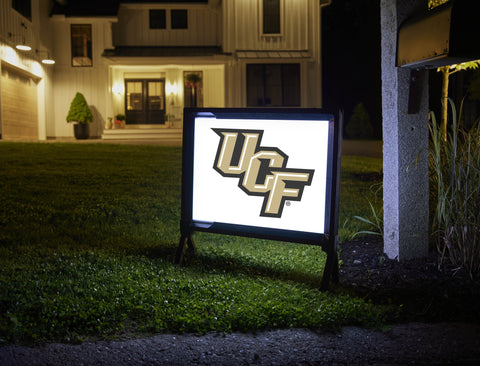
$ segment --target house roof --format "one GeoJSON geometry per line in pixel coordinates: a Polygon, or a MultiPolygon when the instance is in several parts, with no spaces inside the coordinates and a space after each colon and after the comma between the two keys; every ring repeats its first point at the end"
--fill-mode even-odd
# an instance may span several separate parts
{"type": "Polygon", "coordinates": [[[102,56],[107,57],[201,57],[218,55],[223,54],[221,47],[215,46],[206,46],[190,47],[180,46],[176,47],[146,46],[118,46],[111,50],[105,50],[102,56]]]}
{"type": "Polygon", "coordinates": [[[265,51],[245,50],[241,50],[236,53],[238,58],[246,59],[250,58],[257,59],[301,59],[311,59],[312,55],[306,50],[302,51],[276,50],[278,51],[265,51]]]}
{"type": "Polygon", "coordinates": [[[63,15],[67,17],[80,17],[103,16],[116,16],[117,14],[120,3],[157,4],[174,4],[179,3],[183,4],[194,3],[208,3],[208,0],[153,0],[149,1],[141,0],[54,0],[51,15],[63,15]]]}
{"type": "Polygon", "coordinates": [[[208,0],[153,0],[149,1],[141,0],[120,0],[120,2],[125,3],[143,3],[141,4],[150,3],[158,3],[162,4],[162,3],[166,4],[187,3],[208,3],[208,0]]]}
{"type": "Polygon", "coordinates": [[[118,0],[55,0],[51,11],[50,15],[63,15],[67,17],[90,17],[115,16],[117,15],[120,1],[118,0]]]}

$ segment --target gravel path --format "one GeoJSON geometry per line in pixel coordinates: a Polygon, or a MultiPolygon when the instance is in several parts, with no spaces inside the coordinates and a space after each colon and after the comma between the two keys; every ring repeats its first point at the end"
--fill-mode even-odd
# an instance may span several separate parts
{"type": "Polygon", "coordinates": [[[234,333],[223,336],[218,334],[196,335],[159,335],[147,338],[108,342],[102,341],[93,343],[87,342],[80,345],[55,344],[33,347],[11,345],[0,348],[0,366],[17,365],[187,365],[432,365],[454,364],[459,365],[480,365],[480,325],[453,323],[423,324],[419,322],[399,325],[395,325],[384,331],[376,331],[355,327],[345,327],[337,333],[317,332],[302,329],[280,330],[255,334],[234,333]]]}

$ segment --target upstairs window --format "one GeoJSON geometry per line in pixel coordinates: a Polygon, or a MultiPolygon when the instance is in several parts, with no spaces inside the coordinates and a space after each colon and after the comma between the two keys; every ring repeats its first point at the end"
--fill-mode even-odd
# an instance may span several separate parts
{"type": "Polygon", "coordinates": [[[31,4],[31,0],[12,0],[12,8],[31,21],[32,19],[31,4]]]}
{"type": "Polygon", "coordinates": [[[149,19],[150,29],[166,29],[166,10],[162,9],[151,9],[149,12],[149,19]]]}
{"type": "Polygon", "coordinates": [[[187,10],[171,10],[171,28],[174,29],[188,29],[188,14],[187,10]]]}
{"type": "Polygon", "coordinates": [[[92,26],[89,24],[85,25],[73,24],[71,26],[71,48],[72,66],[77,67],[87,67],[93,65],[92,50],[92,26]]]}
{"type": "Polygon", "coordinates": [[[263,0],[262,15],[262,23],[263,27],[262,28],[263,34],[269,35],[272,34],[281,34],[281,0],[263,0]]]}

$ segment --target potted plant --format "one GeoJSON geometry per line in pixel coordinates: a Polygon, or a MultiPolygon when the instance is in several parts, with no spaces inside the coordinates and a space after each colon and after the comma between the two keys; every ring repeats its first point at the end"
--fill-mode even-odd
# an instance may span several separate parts
{"type": "Polygon", "coordinates": [[[125,126],[126,116],[123,114],[117,114],[116,116],[115,127],[118,128],[124,128],[125,126]]]}
{"type": "Polygon", "coordinates": [[[185,87],[191,90],[190,99],[190,106],[192,107],[196,107],[197,105],[197,87],[200,86],[201,82],[202,82],[202,78],[199,72],[188,73],[184,78],[185,80],[185,87]]]}
{"type": "Polygon", "coordinates": [[[84,97],[81,93],[77,92],[70,106],[69,112],[66,118],[67,122],[74,122],[74,134],[76,139],[88,139],[89,135],[89,125],[93,120],[93,116],[89,107],[84,97]]]}

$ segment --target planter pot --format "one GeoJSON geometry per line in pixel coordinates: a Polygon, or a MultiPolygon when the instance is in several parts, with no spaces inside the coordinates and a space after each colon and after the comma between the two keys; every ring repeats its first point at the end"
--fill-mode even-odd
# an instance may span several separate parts
{"type": "Polygon", "coordinates": [[[76,139],[88,139],[89,137],[89,125],[85,123],[77,123],[79,124],[74,124],[74,135],[76,139]]]}

